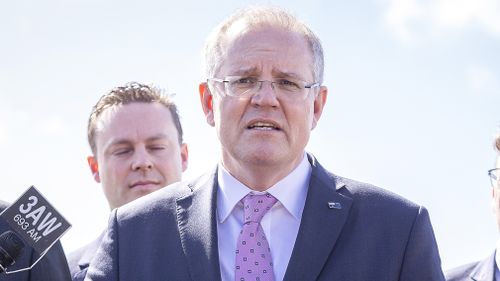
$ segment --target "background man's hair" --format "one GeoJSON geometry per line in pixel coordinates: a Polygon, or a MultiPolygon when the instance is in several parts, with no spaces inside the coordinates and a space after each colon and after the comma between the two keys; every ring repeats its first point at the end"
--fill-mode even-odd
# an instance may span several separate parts
{"type": "Polygon", "coordinates": [[[125,105],[137,102],[150,103],[154,103],[156,102],[165,106],[169,110],[178,133],[178,138],[179,144],[183,144],[183,132],[177,107],[169,95],[163,95],[162,90],[151,85],[147,85],[136,82],[130,82],[124,85],[114,88],[100,98],[93,108],[88,121],[87,134],[89,145],[94,155],[97,155],[95,139],[99,118],[105,110],[115,106],[125,105]]]}

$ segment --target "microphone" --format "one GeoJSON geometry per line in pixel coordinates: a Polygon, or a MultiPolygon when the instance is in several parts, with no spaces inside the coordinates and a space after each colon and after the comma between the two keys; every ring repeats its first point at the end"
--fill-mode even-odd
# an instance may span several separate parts
{"type": "Polygon", "coordinates": [[[2,212],[0,212],[0,219],[6,223],[7,229],[1,229],[5,232],[0,235],[0,274],[10,274],[30,270],[42,259],[49,250],[72,225],[45,199],[45,197],[32,185],[23,195],[2,212]],[[38,257],[33,263],[27,265],[22,262],[21,254],[25,246],[28,246],[27,250],[36,253],[38,257]],[[16,268],[11,268],[18,256],[20,264],[16,264],[16,268]]]}
{"type": "Polygon", "coordinates": [[[0,235],[0,273],[2,273],[6,268],[15,263],[15,259],[20,255],[23,250],[25,246],[24,242],[13,232],[9,230],[0,235]]]}

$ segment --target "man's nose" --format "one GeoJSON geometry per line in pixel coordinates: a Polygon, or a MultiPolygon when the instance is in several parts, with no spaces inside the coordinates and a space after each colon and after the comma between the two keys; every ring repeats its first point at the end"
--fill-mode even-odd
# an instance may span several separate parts
{"type": "Polygon", "coordinates": [[[270,106],[275,107],[279,105],[279,103],[277,97],[277,89],[273,82],[266,80],[262,80],[264,81],[259,81],[260,83],[259,87],[252,97],[252,104],[260,106],[270,106]]]}
{"type": "Polygon", "coordinates": [[[132,170],[149,170],[153,168],[153,162],[150,155],[149,154],[146,149],[142,148],[140,149],[136,149],[135,153],[134,154],[134,158],[132,164],[132,170]]]}

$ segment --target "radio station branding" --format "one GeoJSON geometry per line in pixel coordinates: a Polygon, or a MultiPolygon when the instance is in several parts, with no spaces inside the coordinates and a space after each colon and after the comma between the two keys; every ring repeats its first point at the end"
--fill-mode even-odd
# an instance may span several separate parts
{"type": "Polygon", "coordinates": [[[40,254],[45,253],[71,226],[67,220],[42,196],[34,186],[31,186],[23,195],[0,215],[20,237],[27,244],[40,254]]]}

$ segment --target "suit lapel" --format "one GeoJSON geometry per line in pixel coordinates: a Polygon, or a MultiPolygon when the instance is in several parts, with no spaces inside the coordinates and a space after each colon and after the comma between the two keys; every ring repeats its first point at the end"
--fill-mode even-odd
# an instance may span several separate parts
{"type": "Polygon", "coordinates": [[[478,281],[488,281],[495,280],[494,278],[495,256],[495,251],[494,253],[487,258],[488,259],[483,260],[480,262],[478,264],[470,274],[471,280],[478,281]]]}
{"type": "Polygon", "coordinates": [[[329,256],[336,242],[347,219],[352,202],[352,199],[340,194],[335,190],[342,188],[344,184],[330,176],[316,161],[311,155],[307,155],[312,167],[312,172],[306,201],[298,234],[284,279],[286,281],[298,280],[296,281],[316,280],[329,256]]]}
{"type": "Polygon", "coordinates": [[[187,258],[192,280],[221,280],[218,253],[216,215],[216,193],[217,189],[216,180],[216,171],[207,177],[202,178],[192,185],[188,186],[193,190],[190,194],[177,200],[177,211],[178,225],[182,247],[187,258]]]}
{"type": "Polygon", "coordinates": [[[93,241],[85,248],[84,252],[78,262],[78,266],[79,266],[81,270],[85,269],[89,267],[90,262],[95,255],[100,245],[104,235],[104,231],[103,233],[101,233],[97,239],[93,241]]]}

